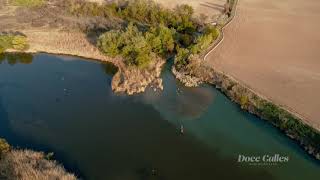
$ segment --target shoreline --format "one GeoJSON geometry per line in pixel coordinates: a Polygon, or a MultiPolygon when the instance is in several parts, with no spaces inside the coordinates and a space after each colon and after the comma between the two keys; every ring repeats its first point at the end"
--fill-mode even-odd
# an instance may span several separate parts
{"type": "Polygon", "coordinates": [[[111,58],[104,55],[92,44],[87,40],[85,34],[77,32],[60,32],[56,30],[40,29],[32,30],[22,30],[21,32],[27,35],[30,47],[28,50],[21,51],[10,49],[6,50],[5,53],[29,53],[33,54],[40,53],[44,53],[56,55],[61,55],[78,57],[103,62],[108,62],[116,66],[118,70],[112,79],[112,90],[117,93],[124,93],[131,95],[144,92],[147,87],[151,86],[157,89],[163,90],[162,80],[160,76],[162,68],[165,63],[165,59],[158,58],[155,60],[147,67],[143,69],[128,66],[122,61],[120,57],[111,58]]]}
{"type": "Polygon", "coordinates": [[[0,138],[0,177],[6,179],[31,179],[29,178],[38,179],[59,179],[61,178],[67,180],[74,180],[78,179],[74,174],[69,172],[58,162],[52,158],[54,154],[52,153],[46,153],[42,151],[35,151],[27,149],[23,149],[15,148],[11,147],[5,139],[0,138]]]}
{"type": "MultiPolygon", "coordinates": [[[[314,147],[311,143],[307,143],[303,141],[302,137],[299,137],[299,135],[295,135],[288,133],[288,129],[284,129],[280,128],[277,124],[272,122],[267,118],[264,117],[259,113],[247,107],[243,107],[240,102],[236,100],[236,96],[232,97],[229,93],[231,92],[229,87],[225,89],[222,85],[224,81],[229,81],[237,86],[239,86],[244,89],[251,94],[255,96],[261,100],[271,103],[280,109],[286,112],[292,116],[298,121],[294,123],[300,123],[300,122],[304,125],[306,125],[308,129],[320,137],[320,127],[316,127],[312,124],[308,118],[295,111],[287,106],[280,104],[278,104],[271,100],[271,98],[265,96],[250,87],[245,83],[241,81],[227,73],[216,70],[213,66],[213,72],[215,77],[221,76],[222,78],[219,80],[217,79],[212,82],[206,82],[213,85],[214,85],[219,89],[230,99],[240,105],[242,109],[250,113],[255,115],[264,120],[266,120],[279,129],[289,137],[294,140],[298,142],[301,147],[310,155],[312,155],[315,159],[320,160],[320,147],[314,147]],[[220,83],[220,88],[219,86],[220,83]]],[[[219,39],[217,43],[216,41],[213,46],[209,48],[210,50],[206,53],[202,59],[205,61],[209,54],[213,52],[224,40],[224,29],[233,21],[237,11],[237,6],[238,0],[235,0],[234,10],[232,14],[231,18],[221,29],[221,39],[219,39]]],[[[320,142],[312,142],[316,144],[320,142]]],[[[279,122],[281,119],[279,116],[279,122]]]]}
{"type": "MultiPolygon", "coordinates": [[[[30,49],[26,51],[20,51],[27,53],[45,53],[59,55],[68,55],[111,63],[118,67],[118,72],[112,77],[112,90],[119,93],[123,92],[130,95],[143,92],[149,85],[153,84],[160,89],[163,89],[162,80],[160,76],[162,68],[165,63],[164,59],[158,59],[145,70],[139,70],[139,69],[126,66],[119,58],[109,58],[100,53],[98,49],[88,41],[86,35],[78,32],[63,32],[54,30],[42,29],[21,30],[21,32],[27,35],[29,41],[30,37],[30,49]]],[[[314,132],[314,129],[307,119],[284,106],[280,104],[276,104],[271,99],[266,97],[255,91],[244,83],[238,80],[227,73],[218,71],[213,67],[210,79],[207,77],[199,77],[205,79],[205,82],[222,87],[224,82],[239,86],[247,92],[252,94],[260,100],[271,103],[277,107],[277,108],[285,111],[298,120],[295,124],[300,122],[307,125],[310,131],[314,132]]],[[[204,51],[205,55],[201,59],[204,61],[208,55],[218,47],[224,39],[224,28],[232,22],[236,14],[237,8],[238,0],[235,0],[231,16],[221,28],[219,37],[208,49],[204,51]]],[[[308,147],[310,142],[301,142],[299,135],[294,135],[294,138],[310,151],[317,159],[320,159],[320,147],[308,147]]],[[[238,96],[231,96],[230,93],[234,93],[232,87],[228,86],[223,89],[230,99],[238,103],[241,103],[238,96]]],[[[243,106],[243,108],[254,114],[255,114],[264,119],[259,113],[246,108],[252,107],[250,106],[243,106]]],[[[319,128],[315,128],[316,135],[319,135],[319,128]]],[[[9,50],[5,52],[20,52],[16,51],[9,50]]],[[[259,107],[252,102],[255,108],[259,107]]],[[[281,122],[280,116],[278,118],[279,122],[281,122]]],[[[290,137],[293,136],[286,134],[290,137]]],[[[240,95],[236,93],[235,95],[240,95]]],[[[296,131],[295,133],[300,133],[296,131]]]]}
{"type": "MultiPolygon", "coordinates": [[[[213,85],[231,100],[240,105],[242,109],[257,116],[262,119],[267,121],[284,133],[287,136],[294,140],[310,155],[317,160],[320,160],[320,127],[317,127],[310,122],[310,120],[292,109],[284,105],[275,103],[274,101],[251,88],[245,83],[227,73],[218,70],[214,67],[209,67],[211,70],[207,73],[192,77],[184,72],[185,73],[178,72],[175,68],[171,69],[173,73],[178,80],[187,86],[192,87],[197,86],[203,82],[213,85]],[[262,102],[266,104],[274,106],[276,111],[275,112],[273,121],[270,117],[265,117],[261,112],[261,108],[257,102],[262,102]],[[296,129],[292,127],[280,127],[288,120],[285,118],[290,118],[290,123],[293,123],[296,129]],[[247,101],[243,106],[241,101],[243,97],[246,97],[247,101]],[[300,130],[305,130],[310,134],[301,134],[300,130]],[[248,99],[248,97],[254,97],[254,99],[248,99]]],[[[208,66],[204,65],[203,61],[205,61],[209,54],[215,51],[215,49],[224,41],[224,29],[233,21],[237,11],[238,0],[235,0],[234,4],[234,8],[229,19],[227,20],[226,24],[221,27],[218,39],[206,50],[200,55],[201,62],[199,63],[199,67],[203,66],[208,68],[208,66]]]]}

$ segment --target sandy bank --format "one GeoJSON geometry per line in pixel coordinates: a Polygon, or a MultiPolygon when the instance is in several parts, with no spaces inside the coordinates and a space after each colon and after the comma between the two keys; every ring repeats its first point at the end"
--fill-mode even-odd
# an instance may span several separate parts
{"type": "Polygon", "coordinates": [[[318,32],[320,28],[320,24],[317,22],[320,17],[320,2],[315,0],[304,1],[302,0],[269,1],[259,0],[241,0],[238,4],[237,14],[234,20],[225,30],[225,35],[224,40],[216,50],[209,54],[205,61],[206,64],[214,67],[218,70],[230,75],[245,84],[258,93],[266,97],[276,103],[284,106],[288,109],[298,113],[309,124],[319,130],[320,128],[320,113],[318,110],[320,103],[319,99],[314,92],[320,91],[320,52],[318,49],[320,42],[320,36],[318,32]]]}

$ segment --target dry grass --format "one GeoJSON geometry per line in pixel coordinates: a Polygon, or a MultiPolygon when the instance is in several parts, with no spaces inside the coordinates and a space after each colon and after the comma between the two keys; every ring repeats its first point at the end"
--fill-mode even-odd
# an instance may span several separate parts
{"type": "Polygon", "coordinates": [[[66,172],[64,168],[55,161],[50,161],[45,158],[45,154],[40,152],[36,152],[28,150],[13,150],[9,152],[4,154],[0,161],[0,179],[21,180],[54,180],[52,179],[59,180],[74,180],[77,178],[72,174],[66,172]]]}

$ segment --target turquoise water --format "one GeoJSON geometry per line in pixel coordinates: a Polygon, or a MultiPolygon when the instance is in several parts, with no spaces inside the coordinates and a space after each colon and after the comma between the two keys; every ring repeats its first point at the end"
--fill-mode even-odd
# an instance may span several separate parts
{"type": "Polygon", "coordinates": [[[145,93],[133,96],[128,96],[121,94],[114,94],[111,89],[111,81],[114,70],[109,64],[103,64],[99,62],[72,57],[39,54],[32,56],[0,56],[0,137],[6,138],[10,144],[22,148],[29,148],[49,152],[53,151],[57,160],[64,164],[66,168],[84,179],[133,180],[145,180],[149,179],[174,180],[243,179],[320,179],[320,164],[304,152],[299,146],[268,123],[243,111],[235,104],[214,88],[208,85],[196,88],[187,88],[178,83],[170,72],[167,66],[163,72],[164,91],[155,91],[148,89],[145,93]],[[284,163],[266,164],[237,163],[239,154],[250,156],[276,155],[289,156],[289,161],[284,163]],[[179,133],[182,126],[184,130],[184,134],[179,133]]]}

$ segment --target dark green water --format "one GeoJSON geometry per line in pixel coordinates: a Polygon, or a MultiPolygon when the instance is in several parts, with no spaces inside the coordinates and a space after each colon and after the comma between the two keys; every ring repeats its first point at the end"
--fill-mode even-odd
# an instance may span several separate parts
{"type": "Polygon", "coordinates": [[[110,87],[113,69],[109,65],[77,58],[40,54],[33,56],[0,56],[0,137],[4,137],[12,144],[19,147],[55,152],[55,158],[65,165],[67,169],[86,179],[127,180],[146,180],[150,179],[169,180],[200,180],[223,179],[287,179],[308,180],[320,178],[320,164],[307,155],[299,146],[266,122],[243,111],[213,87],[207,85],[197,88],[186,88],[180,85],[171,74],[168,67],[163,71],[164,87],[164,92],[154,92],[151,88],[145,93],[133,96],[119,95],[113,93],[110,87]],[[271,155],[278,154],[290,157],[289,162],[284,163],[261,165],[253,165],[237,162],[239,154],[254,156],[271,155]],[[185,133],[180,135],[180,125],[183,125],[185,133]]]}

